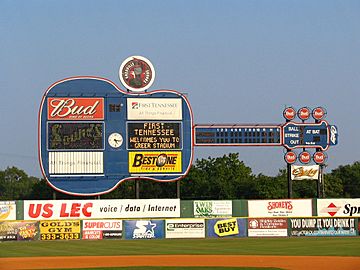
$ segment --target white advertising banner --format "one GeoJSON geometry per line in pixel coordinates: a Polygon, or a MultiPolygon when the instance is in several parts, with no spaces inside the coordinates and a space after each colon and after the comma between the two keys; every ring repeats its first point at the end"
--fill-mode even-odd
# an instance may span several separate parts
{"type": "Polygon", "coordinates": [[[318,165],[302,165],[304,166],[291,165],[291,179],[294,180],[318,180],[319,178],[319,170],[320,166],[318,165]]]}
{"type": "Polygon", "coordinates": [[[16,220],[16,205],[15,201],[0,201],[0,221],[7,220],[16,220]]]}
{"type": "Polygon", "coordinates": [[[151,218],[180,217],[180,199],[144,199],[112,200],[77,200],[46,200],[42,201],[34,200],[24,200],[24,220],[42,220],[65,219],[71,219],[75,218],[80,219],[117,218],[151,218]]]}
{"type": "Polygon", "coordinates": [[[257,218],[255,219],[248,219],[248,236],[251,237],[285,237],[288,235],[287,228],[288,228],[287,223],[287,219],[283,218],[257,218]]]}
{"type": "Polygon", "coordinates": [[[249,217],[312,217],[312,199],[299,199],[293,200],[291,199],[277,200],[248,200],[248,211],[249,217]]]}
{"type": "Polygon", "coordinates": [[[182,98],[127,98],[127,106],[128,120],[182,120],[182,98]]]}
{"type": "Polygon", "coordinates": [[[203,219],[169,219],[171,220],[166,220],[166,238],[205,238],[205,220],[203,219]]]}
{"type": "Polygon", "coordinates": [[[350,198],[346,199],[317,199],[317,212],[318,216],[325,217],[360,217],[360,199],[358,198],[350,198]]]}
{"type": "Polygon", "coordinates": [[[194,217],[231,217],[232,215],[232,201],[230,200],[224,200],[222,201],[194,201],[194,217]]]}
{"type": "Polygon", "coordinates": [[[49,152],[49,173],[53,175],[60,174],[103,174],[104,172],[103,156],[103,152],[49,152]]]}

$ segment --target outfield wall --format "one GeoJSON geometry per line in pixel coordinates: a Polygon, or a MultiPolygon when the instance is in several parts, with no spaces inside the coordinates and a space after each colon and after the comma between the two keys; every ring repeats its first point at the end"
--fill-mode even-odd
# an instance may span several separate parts
{"type": "Polygon", "coordinates": [[[253,200],[181,201],[177,199],[106,200],[72,200],[14,201],[0,202],[0,241],[47,240],[116,239],[151,239],[174,238],[207,238],[252,237],[349,236],[359,236],[360,199],[298,199],[276,200],[253,200]]]}

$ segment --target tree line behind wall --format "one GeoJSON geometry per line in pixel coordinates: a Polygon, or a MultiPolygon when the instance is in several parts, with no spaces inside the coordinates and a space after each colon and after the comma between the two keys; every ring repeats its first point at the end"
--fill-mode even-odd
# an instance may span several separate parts
{"type": "MultiPolygon", "coordinates": [[[[239,153],[232,153],[216,158],[199,159],[193,164],[187,177],[180,182],[180,189],[181,199],[203,200],[242,199],[278,199],[287,198],[287,173],[285,169],[280,169],[278,174],[272,177],[261,174],[254,175],[251,169],[239,159],[239,153]]],[[[29,176],[22,170],[16,167],[12,167],[0,172],[0,200],[24,200],[51,199],[55,197],[59,199],[69,199],[80,198],[56,192],[48,186],[45,180],[29,176]]],[[[350,165],[339,166],[330,173],[324,175],[325,191],[325,198],[360,198],[360,162],[358,161],[350,165]]],[[[140,198],[176,198],[177,182],[163,183],[145,180],[140,182],[139,187],[140,198]]],[[[303,180],[301,181],[293,181],[293,198],[315,198],[317,193],[317,182],[312,180],[303,180]]],[[[110,199],[135,198],[135,181],[126,181],[118,186],[116,190],[100,196],[104,199],[110,199]]],[[[94,196],[85,198],[95,198],[94,196]]]]}

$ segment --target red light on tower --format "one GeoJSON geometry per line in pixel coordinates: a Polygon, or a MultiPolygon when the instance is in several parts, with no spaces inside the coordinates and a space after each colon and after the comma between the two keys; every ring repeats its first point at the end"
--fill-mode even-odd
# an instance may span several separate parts
{"type": "Polygon", "coordinates": [[[313,159],[315,163],[320,164],[320,165],[325,163],[327,157],[325,153],[323,152],[315,152],[313,156],[313,159]]]}
{"type": "Polygon", "coordinates": [[[294,108],[290,107],[288,107],[283,111],[283,115],[285,119],[289,121],[293,120],[296,116],[296,112],[294,108]]]}
{"type": "Polygon", "coordinates": [[[308,107],[304,107],[300,109],[299,109],[297,114],[300,119],[304,121],[309,119],[311,114],[310,109],[308,107]]]}
{"type": "Polygon", "coordinates": [[[289,164],[292,164],[296,162],[297,158],[297,157],[296,153],[295,153],[291,151],[287,152],[284,156],[285,161],[289,164]]]}
{"type": "Polygon", "coordinates": [[[311,156],[309,152],[305,151],[304,151],[299,154],[299,158],[300,162],[304,164],[308,164],[310,161],[311,160],[311,156]]]}
{"type": "Polygon", "coordinates": [[[318,108],[313,109],[312,113],[312,117],[316,120],[320,120],[324,119],[326,114],[327,114],[325,109],[321,107],[316,107],[318,108]]]}

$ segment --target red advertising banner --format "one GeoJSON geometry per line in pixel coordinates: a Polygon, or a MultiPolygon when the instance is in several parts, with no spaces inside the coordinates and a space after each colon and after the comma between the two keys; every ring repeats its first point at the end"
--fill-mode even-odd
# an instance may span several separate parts
{"type": "Polygon", "coordinates": [[[58,97],[55,98],[48,98],[48,120],[104,120],[104,98],[76,98],[58,97]]]}

